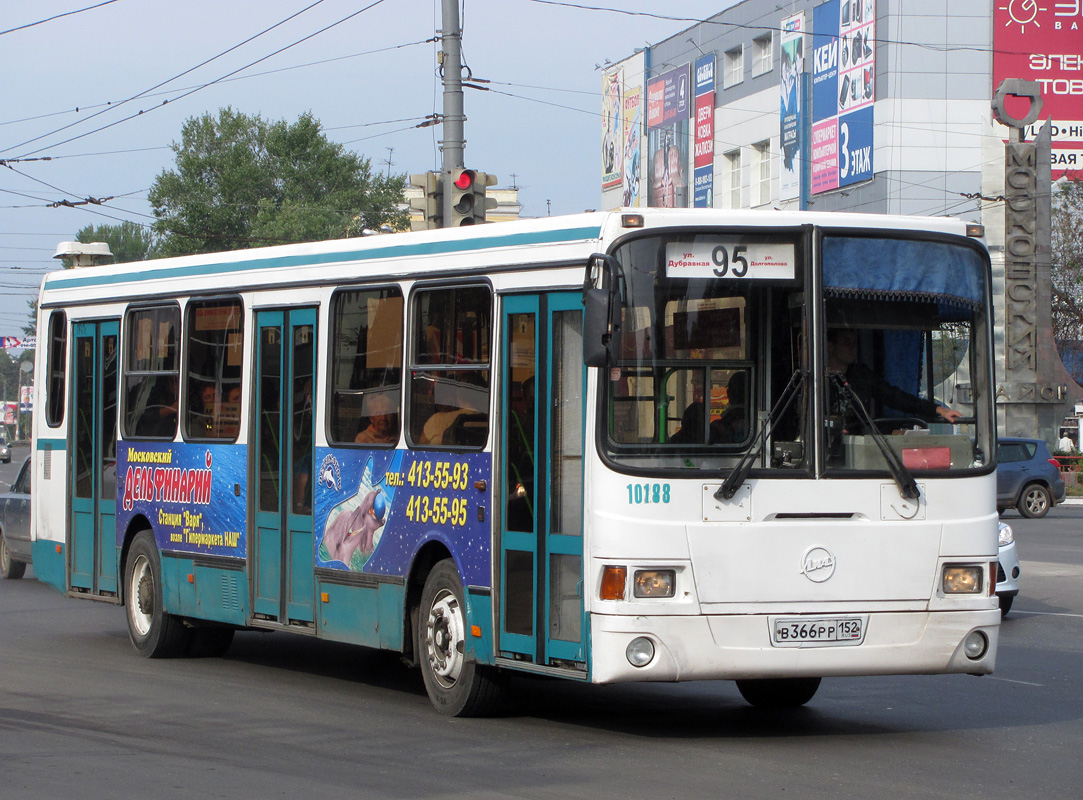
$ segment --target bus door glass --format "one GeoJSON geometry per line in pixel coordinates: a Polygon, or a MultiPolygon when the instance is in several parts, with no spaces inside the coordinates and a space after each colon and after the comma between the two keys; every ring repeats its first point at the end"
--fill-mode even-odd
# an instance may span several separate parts
{"type": "Polygon", "coordinates": [[[117,594],[116,509],[116,474],[119,320],[75,324],[73,334],[75,389],[73,393],[73,424],[72,519],[69,551],[71,588],[82,592],[112,596],[117,594]]]}
{"type": "Polygon", "coordinates": [[[314,558],[311,473],[313,461],[316,309],[309,308],[259,312],[257,316],[257,349],[255,387],[257,430],[253,443],[255,468],[256,537],[253,558],[253,611],[256,618],[291,625],[312,626],[314,619],[314,558]]]}
{"type": "Polygon", "coordinates": [[[503,502],[500,563],[499,650],[501,655],[541,664],[586,669],[583,591],[582,495],[583,475],[583,418],[582,306],[579,294],[560,294],[511,296],[505,299],[503,317],[503,444],[502,448],[503,502]]]}

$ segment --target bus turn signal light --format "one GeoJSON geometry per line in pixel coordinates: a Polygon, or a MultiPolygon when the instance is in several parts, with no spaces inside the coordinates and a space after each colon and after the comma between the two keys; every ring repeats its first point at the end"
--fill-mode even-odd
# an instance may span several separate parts
{"type": "Polygon", "coordinates": [[[627,573],[627,568],[623,566],[604,566],[603,571],[600,593],[600,599],[605,600],[623,600],[625,596],[625,588],[627,573]]]}

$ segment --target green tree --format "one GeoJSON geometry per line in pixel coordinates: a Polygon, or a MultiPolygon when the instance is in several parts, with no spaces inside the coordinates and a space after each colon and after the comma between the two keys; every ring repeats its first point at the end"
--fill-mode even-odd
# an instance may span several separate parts
{"type": "MultiPolygon", "coordinates": [[[[146,260],[155,257],[156,242],[153,233],[144,226],[130,221],[125,221],[117,225],[87,226],[76,233],[76,241],[83,243],[104,242],[108,244],[117,264],[146,260]]],[[[71,266],[65,262],[65,267],[71,266]]]]}
{"type": "Polygon", "coordinates": [[[364,228],[408,229],[408,213],[398,207],[404,202],[405,175],[383,177],[372,172],[370,161],[325,138],[318,120],[305,113],[293,125],[283,121],[271,122],[226,108],[217,114],[188,119],[182,128],[181,143],[174,143],[175,169],[164,171],[156,179],[148,195],[157,219],[154,227],[160,238],[159,254],[168,256],[219,251],[290,242],[317,241],[357,234],[364,228]]]}

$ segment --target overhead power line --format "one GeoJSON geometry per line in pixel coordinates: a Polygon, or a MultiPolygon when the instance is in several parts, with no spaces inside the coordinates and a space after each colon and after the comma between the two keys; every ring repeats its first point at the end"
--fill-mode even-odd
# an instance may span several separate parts
{"type": "MultiPolygon", "coordinates": [[[[186,70],[141,92],[96,113],[55,130],[9,147],[8,150],[13,150],[54,135],[98,116],[148,94],[232,52],[290,21],[325,1],[326,0],[317,0],[313,3],[258,33],[186,70]]],[[[81,135],[86,136],[140,115],[145,112],[141,111],[134,115],[81,135]]],[[[72,141],[72,138],[51,146],[56,146],[72,141]]],[[[25,155],[31,155],[45,148],[40,148],[25,155]]],[[[208,83],[192,91],[197,91],[208,83]]]]}
{"type": "Polygon", "coordinates": [[[48,18],[9,29],[0,31],[0,35],[3,35],[50,22],[60,18],[77,14],[92,10],[117,2],[117,0],[105,0],[105,1],[92,6],[76,10],[55,15],[48,18]]]}

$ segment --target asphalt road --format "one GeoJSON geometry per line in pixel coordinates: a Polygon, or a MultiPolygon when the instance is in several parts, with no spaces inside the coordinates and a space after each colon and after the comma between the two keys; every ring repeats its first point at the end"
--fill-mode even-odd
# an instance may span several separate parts
{"type": "Polygon", "coordinates": [[[1083,507],[1061,507],[1039,522],[1006,515],[1016,530],[1023,569],[1021,593],[1003,627],[997,674],[988,677],[934,676],[826,680],[808,708],[771,714],[749,708],[729,682],[601,687],[520,678],[505,716],[479,720],[447,719],[432,711],[417,674],[386,654],[279,634],[241,633],[225,659],[144,660],[130,647],[121,608],[63,597],[35,580],[0,581],[0,794],[1,798],[111,797],[589,798],[1075,798],[1083,778],[1083,507]]]}

